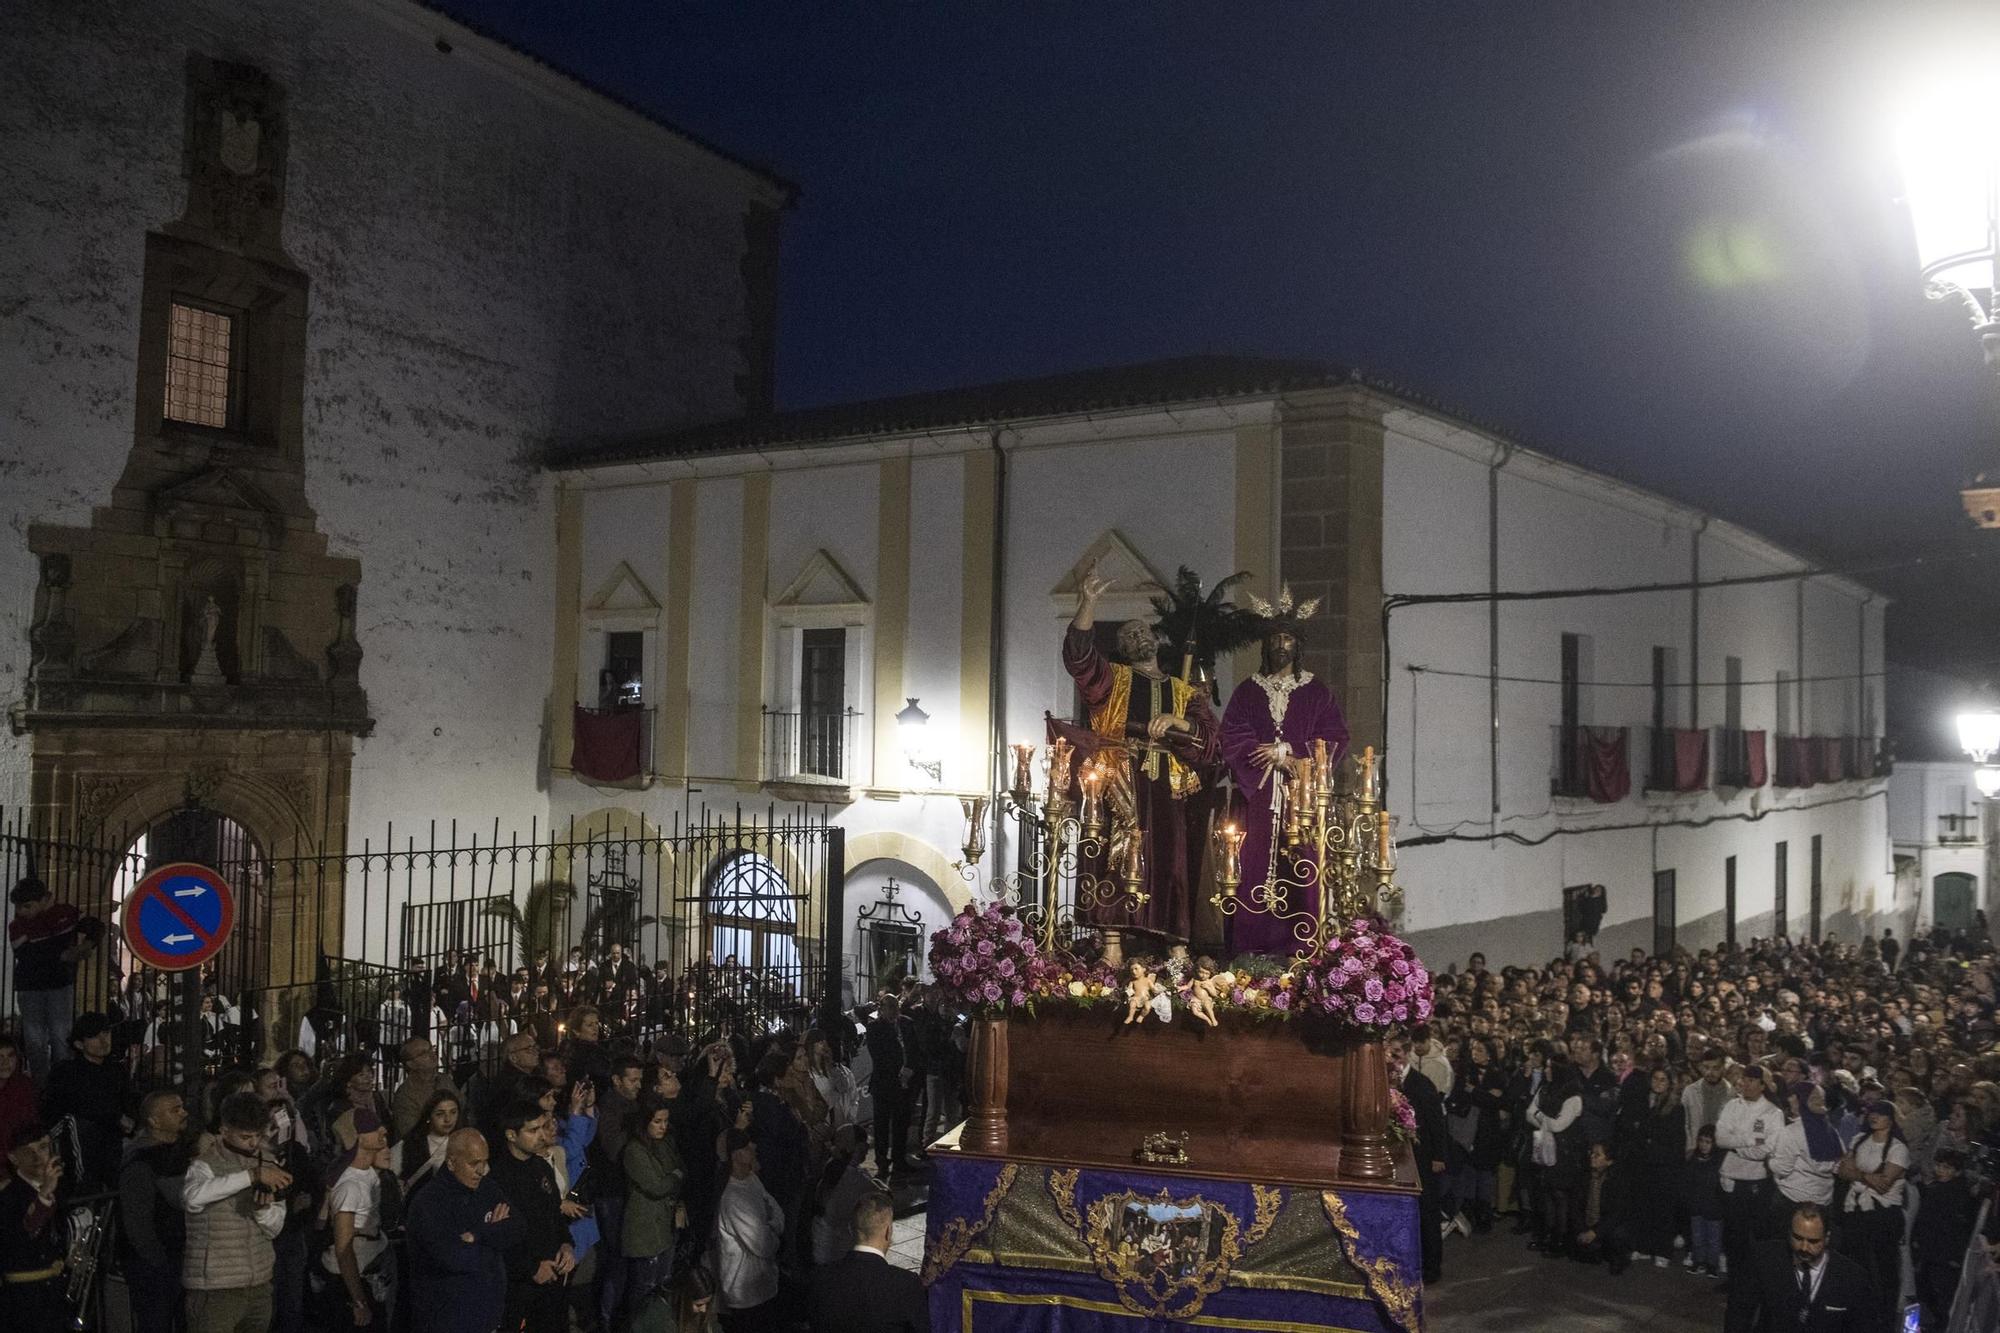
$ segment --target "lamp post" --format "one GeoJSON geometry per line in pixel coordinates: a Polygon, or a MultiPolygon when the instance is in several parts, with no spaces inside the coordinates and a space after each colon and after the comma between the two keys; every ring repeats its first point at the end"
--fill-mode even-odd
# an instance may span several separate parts
{"type": "Polygon", "coordinates": [[[1956,723],[1960,745],[1975,762],[1974,781],[1982,796],[1989,799],[2000,793],[2000,767],[1990,762],[1995,752],[2000,750],[2000,713],[1983,707],[1957,714],[1956,723]]]}
{"type": "Polygon", "coordinates": [[[942,782],[942,761],[929,755],[926,749],[928,713],[920,707],[917,697],[906,698],[906,707],[895,714],[899,739],[910,767],[927,775],[934,785],[942,782]]]}
{"type": "MultiPolygon", "coordinates": [[[[1960,304],[1980,339],[1988,366],[2000,377],[2000,74],[1989,66],[1979,77],[1959,82],[1934,81],[1910,107],[1897,133],[1897,148],[1920,269],[1928,297],[1960,304]]],[[[1981,527],[2000,528],[2000,479],[1981,474],[1960,490],[1967,514],[1981,527]]]]}

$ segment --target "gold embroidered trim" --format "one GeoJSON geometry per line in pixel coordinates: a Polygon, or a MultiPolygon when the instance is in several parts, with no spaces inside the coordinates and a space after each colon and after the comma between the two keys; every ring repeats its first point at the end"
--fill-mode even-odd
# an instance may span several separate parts
{"type": "Polygon", "coordinates": [[[936,1243],[929,1248],[921,1276],[924,1285],[930,1286],[958,1263],[975,1242],[990,1226],[1004,1197],[1013,1183],[1019,1171],[1018,1163],[1009,1163],[1002,1168],[994,1186],[985,1197],[981,1206],[981,1215],[976,1223],[960,1218],[952,1218],[939,1233],[936,1243]]]}
{"type": "Polygon", "coordinates": [[[1420,1333],[1417,1312],[1419,1291],[1400,1279],[1394,1261],[1386,1256],[1363,1257],[1358,1231],[1347,1215],[1344,1203],[1335,1191],[1328,1190],[1321,1193],[1322,1204],[1330,1223],[1339,1236],[1350,1263],[1362,1274],[1371,1296],[1380,1303],[1393,1323],[1405,1333],[1420,1333]]]}
{"type": "MultiPolygon", "coordinates": [[[[976,1303],[1018,1306],[1046,1306],[1115,1315],[1127,1312],[1117,1305],[1058,1293],[1017,1293],[966,1289],[962,1295],[962,1333],[975,1333],[974,1312],[976,1303]]],[[[1230,1318],[1225,1316],[1188,1317],[1180,1321],[1190,1326],[1241,1331],[1245,1333],[1361,1333],[1344,1326],[1325,1324],[1304,1324],[1292,1321],[1230,1318]]]]}

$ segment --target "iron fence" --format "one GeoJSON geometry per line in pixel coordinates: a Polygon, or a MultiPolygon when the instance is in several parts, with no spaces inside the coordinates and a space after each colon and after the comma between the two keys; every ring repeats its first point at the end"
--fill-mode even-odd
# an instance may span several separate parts
{"type": "MultiPolygon", "coordinates": [[[[817,1009],[838,1005],[845,837],[821,818],[701,811],[635,830],[606,821],[531,827],[525,837],[432,822],[363,840],[347,853],[272,855],[229,817],[194,804],[137,829],[80,828],[15,811],[0,814],[0,872],[6,886],[31,876],[103,927],[100,943],[77,962],[76,1008],[110,1011],[142,1058],[179,1070],[188,1003],[202,1006],[205,1062],[210,1069],[301,1045],[319,1055],[353,1050],[384,1051],[383,1072],[394,1077],[389,1050],[406,1035],[433,1034],[455,1059],[489,1057],[500,1030],[529,1025],[559,1038],[575,1005],[594,1005],[612,1036],[648,1045],[699,1038],[727,1025],[768,1030],[808,1023],[817,1009]],[[119,907],[150,868],[172,861],[197,861],[215,867],[237,892],[237,926],[226,948],[200,972],[199,993],[128,956],[117,927],[119,907]]],[[[17,1022],[12,951],[0,956],[0,1013],[17,1022]]]]}

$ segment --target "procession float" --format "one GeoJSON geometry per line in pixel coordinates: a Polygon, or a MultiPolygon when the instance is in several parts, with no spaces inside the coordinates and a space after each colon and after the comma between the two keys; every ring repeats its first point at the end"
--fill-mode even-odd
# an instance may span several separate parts
{"type": "MultiPolygon", "coordinates": [[[[1417,1333],[1422,1326],[1418,1189],[1407,1145],[1408,1109],[1390,1086],[1383,1045],[1390,1032],[1430,1017],[1429,975],[1388,923],[1398,912],[1392,820],[1380,803],[1377,753],[1343,754],[1347,732],[1330,693],[1295,665],[1307,606],[1257,604],[1264,669],[1238,686],[1219,722],[1203,695],[1149,669],[1159,645],[1121,626],[1119,663],[1091,646],[1091,579],[1062,651],[1090,716],[1087,726],[1049,719],[1047,746],[1013,745],[1005,811],[1015,865],[930,940],[934,982],[972,1017],[965,1122],[932,1146],[925,1268],[933,1328],[975,1333],[1198,1327],[1417,1333]],[[1199,800],[1204,783],[1225,789],[1219,799],[1199,800]]],[[[965,810],[975,842],[987,811],[973,798],[965,810]]]]}

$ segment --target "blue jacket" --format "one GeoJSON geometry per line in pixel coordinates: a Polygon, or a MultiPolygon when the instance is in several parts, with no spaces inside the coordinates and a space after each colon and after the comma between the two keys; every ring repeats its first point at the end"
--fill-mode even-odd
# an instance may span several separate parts
{"type": "Polygon", "coordinates": [[[477,1189],[469,1189],[447,1170],[443,1170],[413,1199],[406,1221],[407,1250],[414,1309],[419,1310],[426,1333],[492,1333],[503,1317],[507,1282],[504,1248],[513,1242],[523,1223],[516,1215],[495,1223],[484,1220],[506,1198],[491,1177],[482,1178],[477,1189]],[[468,1233],[475,1239],[469,1243],[462,1238],[468,1233]]]}

